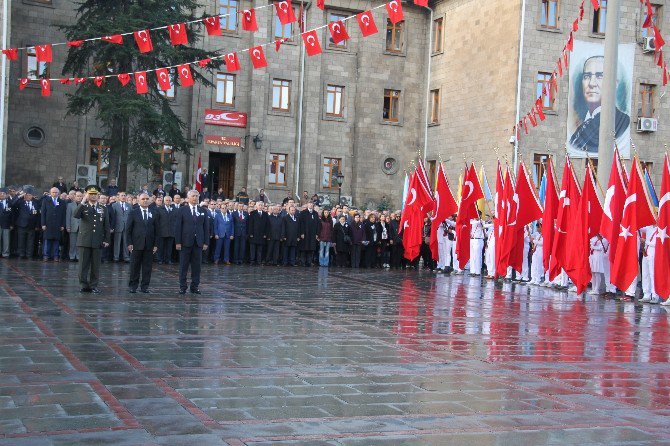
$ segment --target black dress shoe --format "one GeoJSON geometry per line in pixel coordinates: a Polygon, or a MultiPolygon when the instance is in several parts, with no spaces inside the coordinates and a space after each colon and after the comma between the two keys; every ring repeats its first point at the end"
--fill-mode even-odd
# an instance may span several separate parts
{"type": "Polygon", "coordinates": [[[185,295],[186,293],[186,289],[180,289],[179,294],[181,295],[185,295]]]}
{"type": "Polygon", "coordinates": [[[191,293],[193,294],[197,294],[200,295],[201,293],[201,291],[200,290],[196,288],[197,289],[191,289],[191,293]]]}
{"type": "Polygon", "coordinates": [[[87,287],[82,287],[80,290],[80,292],[87,293],[91,292],[91,289],[87,287]]]}
{"type": "Polygon", "coordinates": [[[96,288],[92,288],[90,291],[91,293],[95,294],[99,294],[102,292],[96,288]]]}
{"type": "Polygon", "coordinates": [[[150,291],[147,289],[142,289],[141,292],[145,294],[150,294],[150,291]]]}
{"type": "Polygon", "coordinates": [[[133,294],[137,293],[137,290],[132,288],[131,287],[128,291],[133,294]]]}

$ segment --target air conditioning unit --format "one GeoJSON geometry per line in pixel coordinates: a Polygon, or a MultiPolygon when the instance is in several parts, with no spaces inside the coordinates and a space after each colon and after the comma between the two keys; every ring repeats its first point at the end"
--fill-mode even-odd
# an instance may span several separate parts
{"type": "Polygon", "coordinates": [[[83,188],[89,185],[96,184],[97,176],[97,165],[92,165],[78,164],[76,168],[76,175],[75,177],[79,185],[79,187],[83,188]]]}
{"type": "Polygon", "coordinates": [[[353,200],[352,196],[341,196],[340,201],[340,205],[343,206],[345,205],[351,207],[353,206],[353,200]]]}
{"type": "Polygon", "coordinates": [[[172,171],[164,171],[163,176],[163,185],[168,191],[171,187],[171,183],[177,183],[178,189],[182,190],[182,172],[179,171],[175,172],[174,179],[172,171]]]}
{"type": "Polygon", "coordinates": [[[653,118],[639,118],[637,124],[637,132],[657,132],[658,123],[657,119],[653,118]]]}
{"type": "Polygon", "coordinates": [[[653,37],[644,37],[643,40],[642,44],[643,52],[647,53],[650,52],[654,52],[656,47],[655,44],[655,38],[653,37]]]}

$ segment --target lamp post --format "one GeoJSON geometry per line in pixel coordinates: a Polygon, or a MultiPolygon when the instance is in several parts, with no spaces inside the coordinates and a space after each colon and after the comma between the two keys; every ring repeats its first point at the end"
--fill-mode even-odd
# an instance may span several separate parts
{"type": "Polygon", "coordinates": [[[338,206],[341,202],[341,193],[342,185],[344,180],[344,176],[339,169],[336,176],[336,180],[338,185],[338,206]]]}
{"type": "Polygon", "coordinates": [[[170,168],[172,173],[172,181],[169,189],[167,190],[171,190],[172,188],[172,184],[176,183],[176,173],[178,166],[178,161],[175,160],[177,159],[173,159],[170,164],[170,168]]]}

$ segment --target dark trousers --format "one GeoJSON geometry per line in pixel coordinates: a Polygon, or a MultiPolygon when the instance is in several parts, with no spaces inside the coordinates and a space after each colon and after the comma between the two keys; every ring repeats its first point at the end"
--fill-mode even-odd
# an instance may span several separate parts
{"type": "Polygon", "coordinates": [[[199,288],[202,257],[202,247],[195,245],[188,247],[182,246],[179,259],[180,261],[180,275],[179,279],[180,283],[180,289],[184,291],[187,287],[187,277],[189,266],[191,270],[191,290],[199,288]]]}
{"type": "Polygon", "coordinates": [[[46,258],[59,258],[59,239],[44,239],[43,256],[46,258]]]}
{"type": "Polygon", "coordinates": [[[158,248],[157,253],[158,261],[163,263],[167,263],[172,261],[172,253],[174,242],[174,237],[160,237],[158,240],[158,248]]]}
{"type": "Polygon", "coordinates": [[[153,250],[151,249],[138,250],[134,249],[131,253],[130,262],[130,273],[129,288],[136,290],[140,281],[140,271],[141,273],[141,289],[144,290],[148,289],[151,277],[153,256],[153,250]]]}
{"type": "Polygon", "coordinates": [[[342,251],[338,251],[335,258],[336,264],[339,267],[343,267],[347,266],[347,261],[349,257],[349,252],[342,251]]]}
{"type": "Polygon", "coordinates": [[[78,267],[80,287],[84,288],[96,288],[98,284],[101,259],[101,250],[97,248],[78,247],[78,256],[79,260],[78,267]]]}
{"type": "Polygon", "coordinates": [[[302,263],[306,266],[310,266],[314,258],[315,251],[311,250],[304,251],[304,250],[300,252],[302,263]]]}
{"type": "Polygon", "coordinates": [[[365,247],[364,252],[364,268],[372,268],[376,266],[376,252],[377,246],[372,243],[365,247]]]}
{"type": "Polygon", "coordinates": [[[262,251],[263,245],[260,243],[252,242],[254,243],[250,243],[250,263],[260,263],[263,261],[262,256],[262,251]]]}
{"type": "Polygon", "coordinates": [[[34,248],[35,240],[35,229],[28,227],[18,227],[18,240],[17,244],[18,248],[18,255],[22,257],[32,257],[34,248]]]}
{"type": "Polygon", "coordinates": [[[290,265],[295,265],[296,251],[296,246],[284,246],[283,252],[283,263],[285,266],[290,265]]]}
{"type": "Polygon", "coordinates": [[[226,236],[227,237],[222,237],[216,240],[216,244],[214,256],[214,261],[222,261],[225,263],[230,263],[230,246],[231,242],[230,237],[226,236]],[[223,257],[221,254],[223,250],[223,257]]]}
{"type": "Polygon", "coordinates": [[[246,236],[243,235],[234,239],[234,260],[236,263],[240,263],[244,262],[245,255],[246,241],[246,236]]]}
{"type": "Polygon", "coordinates": [[[268,240],[267,245],[266,255],[265,259],[266,263],[271,263],[276,265],[279,261],[280,241],[278,240],[268,240]]]}
{"type": "Polygon", "coordinates": [[[358,244],[354,244],[351,248],[351,267],[354,268],[359,268],[361,257],[361,249],[362,245],[358,244]]]}

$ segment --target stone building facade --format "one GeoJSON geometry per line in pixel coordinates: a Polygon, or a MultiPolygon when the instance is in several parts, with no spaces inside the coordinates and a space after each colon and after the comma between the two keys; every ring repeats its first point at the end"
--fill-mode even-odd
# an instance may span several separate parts
{"type": "MultiPolygon", "coordinates": [[[[169,142],[157,147],[163,164],[153,169],[131,168],[128,190],[137,190],[142,184],[162,182],[165,168],[175,156],[183,185],[192,184],[199,157],[208,173],[206,185],[232,196],[244,185],[253,194],[262,187],[274,201],[292,193],[318,193],[334,200],[337,196],[336,173],[345,175],[341,194],[360,207],[386,198],[393,207],[400,204],[404,171],[424,146],[429,173],[434,177],[437,162],[443,160],[454,190],[465,159],[485,167],[492,187],[497,157],[511,164],[515,153],[510,138],[518,107],[522,115],[530,109],[536,97],[539,73],[552,72],[577,14],[580,0],[436,0],[429,3],[433,11],[404,3],[405,20],[400,27],[391,25],[382,3],[359,0],[329,0],[324,11],[305,2],[307,30],[379,6],[372,12],[379,32],[363,39],[355,19],[345,21],[351,39],[344,45],[333,45],[326,27],[317,30],[324,53],[314,57],[303,55],[301,38],[295,36],[276,52],[272,43],[264,48],[268,67],[253,70],[247,49],[296,32],[279,26],[273,8],[243,0],[201,0],[201,14],[235,13],[233,18],[222,19],[223,36],[207,36],[202,27],[202,46],[208,50],[239,51],[242,69],[232,74],[223,69],[210,75],[214,89],[198,84],[191,88],[175,88],[172,104],[184,121],[194,146],[190,154],[170,154],[169,142]],[[241,11],[256,6],[259,30],[252,34],[241,29],[241,11]]],[[[113,174],[105,170],[105,133],[91,117],[72,117],[65,114],[67,86],[53,85],[51,98],[41,98],[39,88],[15,88],[33,64],[24,57],[10,66],[5,184],[50,184],[58,174],[73,181],[77,165],[95,165],[96,181],[103,184],[113,174]]],[[[652,55],[643,51],[641,25],[645,15],[637,0],[623,0],[620,27],[620,42],[636,44],[631,91],[631,134],[641,158],[659,168],[649,168],[658,183],[664,143],[670,135],[668,105],[652,55]],[[658,132],[636,133],[638,115],[650,114],[658,120],[658,132]],[[650,91],[643,100],[640,90],[650,91]]],[[[74,23],[76,3],[71,0],[18,0],[11,3],[11,46],[65,40],[57,25],[74,23]]],[[[519,140],[519,157],[541,173],[541,162],[547,154],[556,155],[560,170],[567,132],[569,75],[559,81],[559,92],[546,120],[519,140]]],[[[585,1],[585,18],[575,40],[603,43],[603,34],[590,1],[585,1]]],[[[52,77],[60,76],[66,47],[55,47],[52,77]]],[[[667,21],[663,13],[665,0],[654,0],[660,30],[667,21]]]]}

